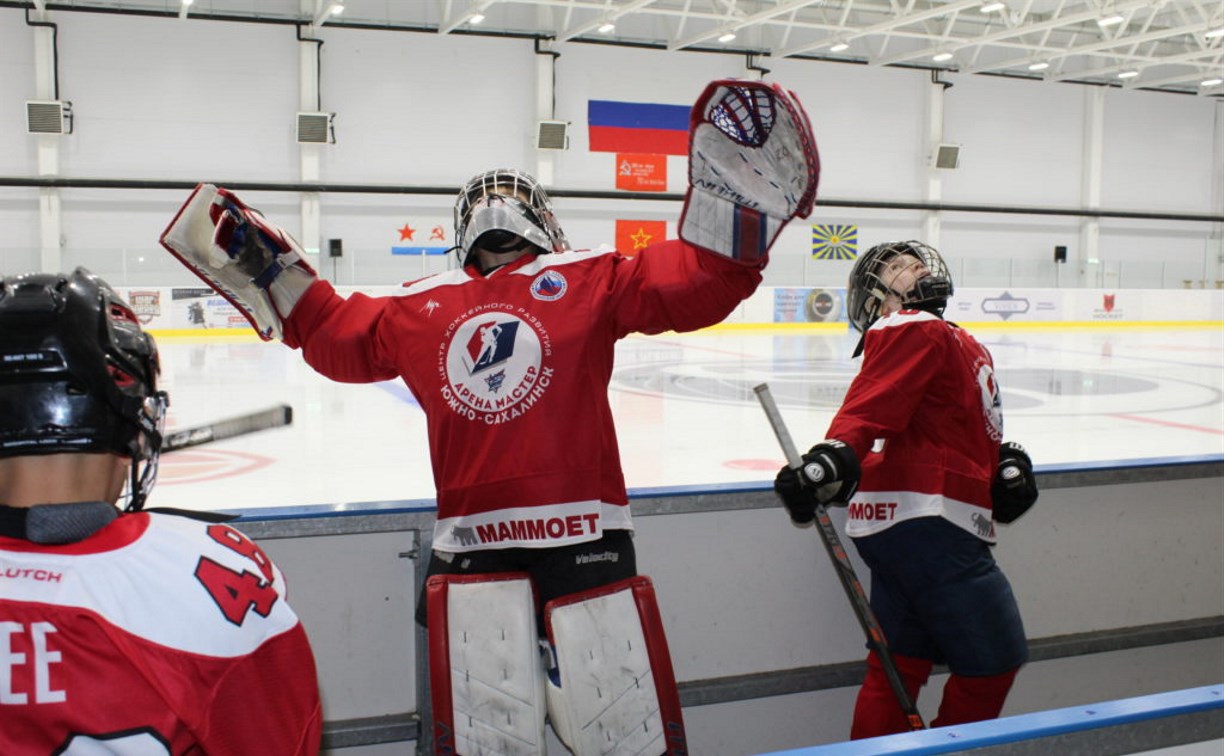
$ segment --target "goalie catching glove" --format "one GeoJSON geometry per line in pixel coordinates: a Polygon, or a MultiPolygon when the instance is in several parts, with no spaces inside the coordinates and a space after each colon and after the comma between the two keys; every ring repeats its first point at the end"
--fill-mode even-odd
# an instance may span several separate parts
{"type": "Polygon", "coordinates": [[[301,296],[317,278],[316,272],[306,263],[304,250],[287,232],[271,223],[228,191],[209,184],[199,184],[162,235],[160,241],[163,246],[239,310],[264,340],[283,337],[282,322],[291,312],[301,296]]]}
{"type": "Polygon", "coordinates": [[[802,458],[802,465],[797,470],[785,465],[779,472],[774,483],[774,489],[783,502],[793,522],[799,526],[814,521],[817,506],[834,505],[846,505],[857,489],[860,476],[860,466],[855,451],[839,440],[827,440],[812,447],[802,458]]]}
{"type": "Polygon", "coordinates": [[[689,167],[689,187],[679,226],[679,236],[689,243],[748,264],[759,265],[781,229],[795,216],[806,218],[813,209],[821,166],[809,119],[794,94],[773,83],[724,79],[709,84],[692,110],[689,167]]]}
{"type": "Polygon", "coordinates": [[[1038,491],[1030,457],[1020,443],[1008,442],[1000,446],[998,464],[991,488],[994,521],[1005,525],[1013,522],[1028,511],[1038,498],[1038,491]]]}

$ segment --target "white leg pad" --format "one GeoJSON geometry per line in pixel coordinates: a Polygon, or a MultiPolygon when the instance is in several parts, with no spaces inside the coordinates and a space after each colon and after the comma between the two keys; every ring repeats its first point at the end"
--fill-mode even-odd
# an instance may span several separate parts
{"type": "Polygon", "coordinates": [[[652,588],[648,579],[640,576],[548,603],[544,614],[557,665],[548,683],[549,711],[555,731],[577,756],[612,755],[656,756],[687,753],[674,676],[652,588]]]}
{"type": "Polygon", "coordinates": [[[545,697],[531,581],[525,574],[500,574],[494,575],[432,576],[427,583],[431,687],[433,707],[435,752],[476,756],[543,756],[545,752],[545,697]]]}

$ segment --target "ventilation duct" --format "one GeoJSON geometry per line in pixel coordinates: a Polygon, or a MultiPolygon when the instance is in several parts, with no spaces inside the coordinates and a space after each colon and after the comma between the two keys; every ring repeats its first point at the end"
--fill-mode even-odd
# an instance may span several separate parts
{"type": "Polygon", "coordinates": [[[297,143],[302,144],[324,144],[335,143],[333,124],[335,113],[321,112],[298,112],[297,117],[297,143]]]}
{"type": "Polygon", "coordinates": [[[31,134],[72,134],[72,116],[71,103],[64,101],[26,101],[27,117],[27,132],[31,134]]]}
{"type": "Polygon", "coordinates": [[[938,169],[956,169],[959,164],[961,146],[953,144],[939,144],[933,157],[934,167],[938,169]]]}
{"type": "Polygon", "coordinates": [[[563,121],[540,121],[538,125],[536,143],[537,149],[564,150],[568,148],[568,130],[569,122],[563,121]]]}

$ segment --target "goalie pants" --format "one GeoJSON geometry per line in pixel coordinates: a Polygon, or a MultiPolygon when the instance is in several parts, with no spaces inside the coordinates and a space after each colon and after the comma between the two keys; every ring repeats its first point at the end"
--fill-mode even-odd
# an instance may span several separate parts
{"type": "MultiPolygon", "coordinates": [[[[901,522],[877,534],[855,539],[856,548],[871,571],[871,604],[913,699],[928,678],[933,664],[947,664],[950,674],[935,725],[941,726],[997,717],[1017,672],[1029,657],[1022,619],[1009,583],[993,558],[989,544],[940,517],[926,517],[901,522]]],[[[909,730],[875,652],[868,656],[868,671],[856,705],[852,737],[870,737],[909,730]]]]}
{"type": "MultiPolygon", "coordinates": [[[[519,548],[454,553],[432,552],[426,578],[438,574],[456,575],[481,573],[526,572],[532,577],[539,603],[536,613],[540,623],[539,632],[544,635],[541,612],[544,605],[555,598],[599,587],[637,575],[635,550],[630,530],[607,530],[599,540],[567,546],[541,549],[519,548]]],[[[427,626],[427,603],[423,597],[418,598],[416,620],[423,626],[427,626]]]]}

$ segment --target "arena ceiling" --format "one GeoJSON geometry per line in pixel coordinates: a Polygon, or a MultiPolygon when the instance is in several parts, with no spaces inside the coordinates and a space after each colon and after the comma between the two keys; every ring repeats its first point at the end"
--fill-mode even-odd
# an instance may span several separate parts
{"type": "Polygon", "coordinates": [[[642,46],[671,50],[718,50],[751,56],[750,64],[768,69],[770,60],[789,58],[827,59],[876,66],[905,66],[968,74],[988,74],[1224,97],[1224,2],[1217,0],[193,0],[72,0],[65,2],[30,1],[18,3],[0,2],[0,7],[25,6],[37,12],[97,11],[180,17],[275,21],[332,26],[413,30],[441,34],[516,35],[556,42],[570,41],[642,46]]]}

